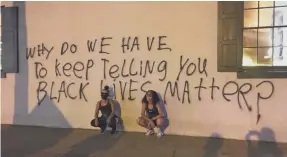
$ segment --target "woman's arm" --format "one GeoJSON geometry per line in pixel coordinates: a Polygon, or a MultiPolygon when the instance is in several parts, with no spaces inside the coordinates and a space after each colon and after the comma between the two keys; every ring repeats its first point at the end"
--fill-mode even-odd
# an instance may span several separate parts
{"type": "Polygon", "coordinates": [[[141,113],[141,117],[147,120],[151,120],[146,116],[145,112],[145,108],[146,106],[143,102],[142,104],[141,113]]]}
{"type": "Polygon", "coordinates": [[[95,119],[98,118],[99,110],[100,101],[96,104],[95,115],[95,119]]]}
{"type": "Polygon", "coordinates": [[[156,104],[156,107],[159,113],[160,114],[155,117],[151,119],[153,120],[157,120],[155,119],[162,118],[163,117],[163,113],[161,108],[160,105],[161,104],[156,104]]]}

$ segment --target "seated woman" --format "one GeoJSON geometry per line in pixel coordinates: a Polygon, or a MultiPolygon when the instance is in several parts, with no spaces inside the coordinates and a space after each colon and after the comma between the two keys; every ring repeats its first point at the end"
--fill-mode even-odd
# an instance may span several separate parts
{"type": "Polygon", "coordinates": [[[110,99],[108,99],[109,93],[109,87],[107,86],[105,86],[101,93],[101,96],[102,100],[101,100],[96,104],[95,115],[95,119],[91,121],[91,125],[95,127],[100,127],[101,131],[101,134],[105,134],[104,133],[107,127],[108,126],[112,128],[111,133],[112,135],[116,133],[116,117],[114,107],[115,109],[113,101],[110,99]],[[99,111],[101,111],[102,116],[101,117],[97,116],[99,115],[99,111]]]}
{"type": "Polygon", "coordinates": [[[146,136],[149,136],[153,134],[155,129],[157,132],[157,137],[159,137],[159,138],[164,135],[163,134],[162,129],[164,120],[163,117],[163,113],[159,103],[160,100],[156,92],[152,90],[149,90],[143,98],[142,101],[141,118],[140,116],[137,120],[137,123],[141,126],[147,129],[146,136]]]}

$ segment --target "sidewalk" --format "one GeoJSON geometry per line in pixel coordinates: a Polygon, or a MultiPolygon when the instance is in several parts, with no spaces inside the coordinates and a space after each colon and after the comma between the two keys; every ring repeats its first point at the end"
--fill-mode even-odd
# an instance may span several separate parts
{"type": "Polygon", "coordinates": [[[121,132],[114,136],[107,135],[100,135],[99,132],[93,130],[71,129],[61,129],[38,127],[2,125],[2,157],[280,157],[287,156],[287,144],[282,144],[267,142],[252,142],[254,147],[249,146],[245,141],[207,138],[167,135],[158,140],[156,137],[145,137],[143,133],[133,133],[121,132]]]}

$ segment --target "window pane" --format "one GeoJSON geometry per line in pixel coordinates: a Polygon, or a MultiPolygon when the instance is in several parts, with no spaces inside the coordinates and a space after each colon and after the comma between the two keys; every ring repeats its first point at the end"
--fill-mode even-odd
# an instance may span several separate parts
{"type": "Polygon", "coordinates": [[[243,51],[243,56],[242,65],[245,66],[257,66],[257,48],[244,48],[243,51]]]}
{"type": "Polygon", "coordinates": [[[273,7],[274,5],[274,1],[260,1],[259,3],[259,7],[273,7]]]}
{"type": "Polygon", "coordinates": [[[274,34],[273,45],[276,46],[287,46],[287,27],[280,27],[278,28],[274,28],[274,34]]]}
{"type": "Polygon", "coordinates": [[[272,47],[268,48],[258,48],[258,56],[257,60],[258,66],[272,66],[272,47]]]}
{"type": "Polygon", "coordinates": [[[256,29],[244,29],[243,34],[243,57],[242,61],[244,66],[287,66],[287,27],[282,27],[287,24],[287,1],[259,1],[261,2],[253,1],[244,1],[244,8],[248,10],[244,10],[244,28],[253,27],[265,27],[256,29]],[[278,27],[279,26],[283,26],[278,28],[266,28],[266,27],[271,27],[274,25],[278,27]],[[258,7],[261,9],[253,9],[258,7]],[[270,7],[271,8],[265,8],[266,7],[270,7]],[[276,7],[277,6],[282,6],[280,7],[276,7]],[[275,8],[273,8],[275,4],[275,8]]]}
{"type": "Polygon", "coordinates": [[[253,8],[258,8],[258,1],[244,1],[244,9],[253,8]]]}
{"type": "Polygon", "coordinates": [[[274,48],[273,64],[273,66],[287,66],[287,47],[278,47],[274,48]]]}
{"type": "Polygon", "coordinates": [[[280,8],[275,8],[275,18],[274,16],[275,20],[275,26],[287,25],[287,7],[278,7],[280,8]]]}
{"type": "Polygon", "coordinates": [[[270,29],[269,28],[265,29],[258,29],[258,47],[265,47],[272,46],[272,30],[274,29],[270,29]]]}
{"type": "Polygon", "coordinates": [[[282,6],[286,5],[287,7],[287,1],[275,1],[275,6],[282,6]]]}
{"type": "Polygon", "coordinates": [[[264,55],[264,59],[272,59],[273,57],[274,52],[273,54],[274,49],[275,48],[271,47],[267,50],[267,54],[264,55]]]}
{"type": "Polygon", "coordinates": [[[273,26],[273,8],[267,8],[263,9],[259,9],[259,27],[262,26],[273,26]]]}
{"type": "Polygon", "coordinates": [[[243,34],[243,47],[257,47],[257,29],[244,29],[243,34]]]}
{"type": "Polygon", "coordinates": [[[244,27],[258,27],[258,9],[254,9],[250,10],[245,10],[244,13],[244,27]]]}

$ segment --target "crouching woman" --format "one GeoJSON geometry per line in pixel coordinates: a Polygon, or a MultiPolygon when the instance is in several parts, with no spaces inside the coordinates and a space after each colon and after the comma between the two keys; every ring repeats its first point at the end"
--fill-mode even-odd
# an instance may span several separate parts
{"type": "Polygon", "coordinates": [[[101,130],[101,134],[104,134],[105,131],[108,126],[112,128],[111,132],[110,132],[112,135],[116,133],[116,120],[115,109],[114,105],[113,100],[112,100],[108,98],[109,94],[109,87],[107,86],[105,86],[103,90],[101,92],[101,97],[102,99],[96,104],[95,115],[94,119],[91,121],[91,125],[94,127],[99,127],[101,130]],[[99,112],[100,110],[102,115],[99,118],[99,112]]]}
{"type": "Polygon", "coordinates": [[[147,129],[146,136],[149,136],[155,133],[157,134],[155,135],[159,138],[163,136],[163,130],[164,118],[162,110],[159,103],[160,101],[158,94],[154,91],[153,90],[149,90],[145,95],[142,100],[141,117],[140,116],[137,120],[137,123],[141,126],[147,129]]]}

